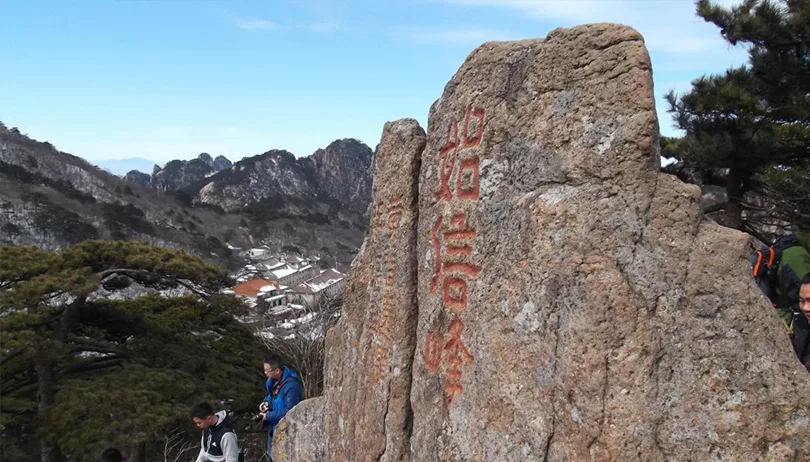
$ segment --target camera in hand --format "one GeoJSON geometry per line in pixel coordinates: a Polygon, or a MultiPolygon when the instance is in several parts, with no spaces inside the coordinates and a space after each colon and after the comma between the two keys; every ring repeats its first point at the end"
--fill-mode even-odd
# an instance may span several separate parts
{"type": "MultiPolygon", "coordinates": [[[[263,401],[259,406],[260,411],[261,413],[265,413],[269,411],[270,409],[270,403],[266,401],[263,401]]],[[[262,417],[261,414],[255,414],[253,418],[254,422],[258,423],[258,422],[262,421],[262,417]]]]}

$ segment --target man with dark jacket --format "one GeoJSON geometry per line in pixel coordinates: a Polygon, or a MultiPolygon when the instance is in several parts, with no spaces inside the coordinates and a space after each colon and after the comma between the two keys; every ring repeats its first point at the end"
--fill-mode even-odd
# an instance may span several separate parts
{"type": "Polygon", "coordinates": [[[806,298],[810,296],[807,288],[810,284],[810,234],[798,231],[781,238],[787,243],[785,248],[781,251],[781,257],[778,264],[776,293],[777,310],[787,330],[795,351],[800,361],[810,371],[810,326],[808,322],[810,314],[810,307],[806,298]]]}
{"type": "Polygon", "coordinates": [[[240,452],[236,434],[225,410],[215,413],[209,403],[199,403],[192,408],[190,415],[197,428],[202,429],[201,444],[201,450],[195,462],[239,462],[239,456],[240,452]]]}
{"type": "Polygon", "coordinates": [[[791,339],[795,351],[801,362],[807,369],[810,373],[810,274],[807,274],[801,281],[799,295],[799,310],[794,313],[792,325],[793,329],[791,339]]]}
{"type": "Polygon", "coordinates": [[[268,426],[267,452],[268,460],[272,461],[271,456],[272,440],[275,427],[288,411],[302,400],[302,387],[296,372],[285,366],[281,357],[277,355],[271,355],[264,360],[264,372],[267,379],[265,383],[266,396],[263,401],[269,403],[268,412],[260,412],[263,428],[268,426]]]}
{"type": "Polygon", "coordinates": [[[776,287],[777,310],[781,318],[788,323],[792,320],[793,314],[797,311],[800,286],[803,280],[810,272],[810,235],[804,232],[798,231],[782,238],[788,242],[788,247],[782,251],[778,266],[777,275],[778,283],[776,287]]]}

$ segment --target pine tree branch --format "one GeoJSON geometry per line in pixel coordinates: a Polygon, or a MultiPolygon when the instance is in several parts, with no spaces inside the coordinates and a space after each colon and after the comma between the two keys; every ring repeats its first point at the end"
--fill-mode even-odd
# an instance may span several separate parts
{"type": "Polygon", "coordinates": [[[17,408],[6,406],[0,408],[0,412],[10,414],[12,414],[11,418],[18,416],[26,414],[36,414],[37,409],[33,407],[17,408]]]}
{"type": "Polygon", "coordinates": [[[12,384],[0,389],[0,393],[4,396],[8,395],[23,388],[27,386],[37,386],[37,376],[33,376],[12,384]]]}
{"type": "Polygon", "coordinates": [[[25,346],[20,348],[0,358],[0,366],[1,366],[8,361],[9,361],[19,356],[25,352],[28,346],[28,345],[25,346]]]}
{"type": "Polygon", "coordinates": [[[703,214],[707,214],[719,211],[725,209],[727,206],[727,202],[723,202],[723,203],[714,204],[710,206],[706,207],[703,208],[703,214]]]}
{"type": "Polygon", "coordinates": [[[182,279],[176,278],[168,278],[162,277],[155,273],[147,270],[123,268],[117,268],[104,271],[99,274],[102,280],[114,274],[126,276],[135,281],[140,283],[144,283],[150,285],[154,284],[154,278],[159,280],[181,285],[187,288],[202,298],[206,298],[212,295],[198,288],[193,284],[182,279]]]}
{"type": "Polygon", "coordinates": [[[77,373],[103,369],[118,366],[123,366],[126,362],[126,358],[120,357],[108,357],[94,358],[94,359],[70,366],[62,370],[57,372],[57,376],[61,377],[63,376],[77,373]]]}
{"type": "Polygon", "coordinates": [[[187,288],[202,298],[208,298],[211,294],[205,292],[197,288],[189,282],[185,281],[181,279],[175,279],[175,282],[187,288]]]}
{"type": "Polygon", "coordinates": [[[128,354],[122,350],[113,347],[101,345],[95,345],[87,343],[80,343],[70,342],[76,346],[69,351],[73,354],[83,352],[92,352],[106,354],[112,354],[120,356],[129,358],[128,354]]]}
{"type": "Polygon", "coordinates": [[[753,236],[760,241],[767,244],[771,241],[767,237],[760,233],[756,230],[747,222],[743,222],[742,226],[742,230],[753,236]]]}
{"type": "Polygon", "coordinates": [[[15,326],[10,328],[4,328],[1,330],[8,332],[16,332],[24,330],[35,330],[39,328],[48,326],[60,320],[61,316],[61,311],[59,314],[53,317],[40,322],[24,324],[19,326],[15,326]]]}
{"type": "Polygon", "coordinates": [[[134,279],[138,276],[156,276],[153,272],[147,270],[126,268],[116,268],[103,271],[99,274],[100,279],[104,279],[114,274],[122,274],[134,279]]]}
{"type": "Polygon", "coordinates": [[[4,290],[8,288],[9,288],[16,283],[21,281],[25,279],[23,278],[17,278],[15,279],[7,280],[0,282],[0,290],[4,290]]]}

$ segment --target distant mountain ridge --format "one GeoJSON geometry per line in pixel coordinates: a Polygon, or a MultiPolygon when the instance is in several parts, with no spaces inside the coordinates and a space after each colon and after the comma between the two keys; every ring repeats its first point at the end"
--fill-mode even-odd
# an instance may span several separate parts
{"type": "Polygon", "coordinates": [[[371,164],[373,153],[370,147],[355,139],[349,138],[335,141],[325,148],[317,151],[310,156],[297,158],[287,150],[271,150],[259,155],[243,159],[227,169],[186,187],[181,191],[191,197],[193,202],[217,206],[226,211],[240,210],[252,207],[272,208],[284,206],[280,196],[306,201],[323,201],[332,206],[363,214],[370,201],[371,193],[371,164]]]}
{"type": "Polygon", "coordinates": [[[118,176],[124,176],[128,172],[135,170],[143,172],[147,172],[151,171],[156,162],[149,159],[138,157],[132,157],[134,158],[112,159],[102,160],[94,162],[97,166],[106,170],[118,176]]]}
{"type": "Polygon", "coordinates": [[[156,170],[153,175],[118,177],[77,157],[57,150],[50,143],[37,141],[0,123],[0,245],[32,245],[48,249],[59,249],[87,239],[145,239],[156,245],[172,248],[183,248],[226,265],[234,263],[233,249],[264,245],[272,248],[295,247],[306,253],[324,255],[343,265],[348,265],[360,246],[368,225],[366,211],[370,197],[370,148],[356,141],[338,141],[311,157],[296,159],[291,154],[274,151],[243,160],[217,173],[209,172],[224,165],[227,159],[205,155],[156,170]],[[157,179],[166,192],[141,185],[147,176],[157,179]],[[188,186],[173,192],[170,185],[188,182],[188,186]]]}
{"type": "Polygon", "coordinates": [[[161,167],[157,165],[153,166],[151,176],[136,170],[127,172],[124,178],[142,186],[147,186],[165,192],[176,191],[232,166],[232,162],[225,157],[220,155],[214,159],[207,153],[201,153],[198,157],[190,160],[173,160],[161,167]]]}

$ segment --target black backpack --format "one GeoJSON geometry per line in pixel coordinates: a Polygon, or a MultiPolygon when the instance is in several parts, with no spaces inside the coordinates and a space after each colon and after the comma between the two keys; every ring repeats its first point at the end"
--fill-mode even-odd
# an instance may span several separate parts
{"type": "Polygon", "coordinates": [[[750,258],[753,276],[758,286],[771,302],[775,308],[778,303],[777,287],[779,282],[777,274],[783,250],[801,244],[794,234],[790,234],[777,238],[771,246],[755,251],[750,258]]]}

